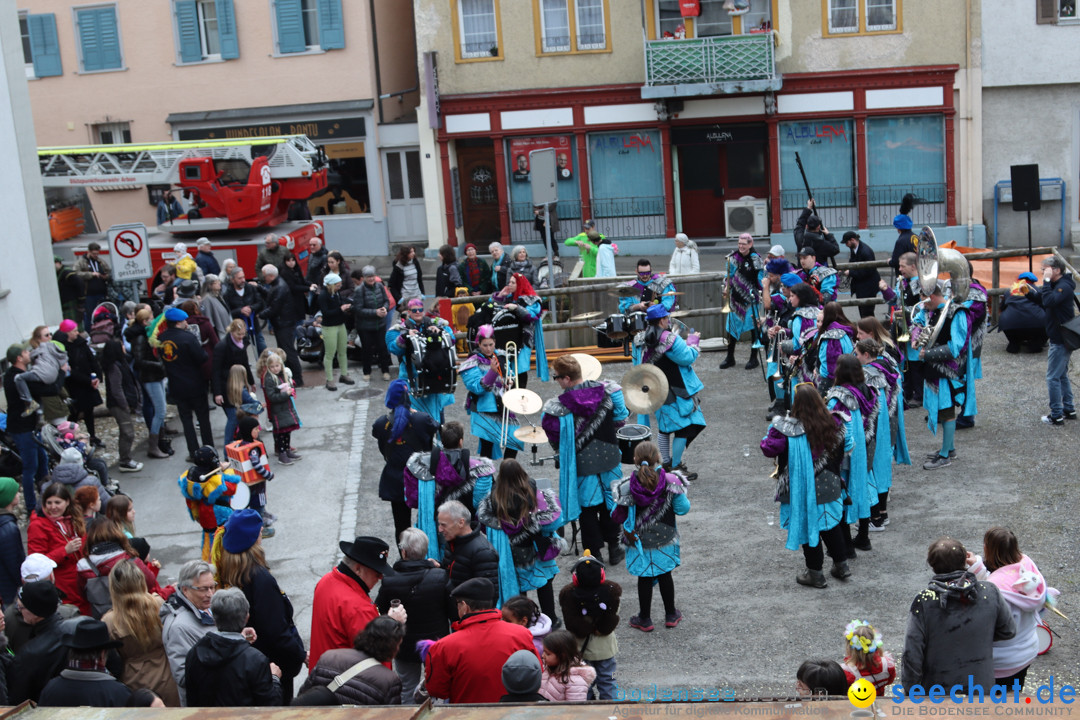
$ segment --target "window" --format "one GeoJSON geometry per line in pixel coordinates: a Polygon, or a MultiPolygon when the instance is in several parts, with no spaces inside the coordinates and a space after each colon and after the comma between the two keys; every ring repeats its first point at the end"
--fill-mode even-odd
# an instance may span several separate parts
{"type": "Polygon", "coordinates": [[[680,32],[685,32],[685,38],[697,38],[766,32],[772,29],[773,0],[740,0],[734,3],[729,0],[699,0],[699,16],[684,18],[681,13],[679,0],[652,0],[652,5],[655,10],[656,32],[655,39],[674,39],[679,37],[680,32]]]}
{"type": "Polygon", "coordinates": [[[22,12],[19,17],[21,41],[27,77],[39,78],[63,75],[62,66],[54,14],[30,14],[22,12]]]}
{"type": "Polygon", "coordinates": [[[540,33],[537,43],[537,54],[553,53],[606,51],[609,45],[609,33],[606,20],[607,14],[607,0],[534,0],[534,13],[537,27],[540,33]]]}
{"type": "Polygon", "coordinates": [[[577,50],[603,50],[607,48],[607,36],[604,0],[575,0],[576,9],[577,29],[577,50]]]}
{"type": "Polygon", "coordinates": [[[727,35],[731,35],[733,31],[733,25],[732,18],[727,9],[724,8],[724,0],[702,0],[700,4],[700,14],[694,21],[695,37],[701,37],[727,35]]]}
{"type": "Polygon", "coordinates": [[[332,49],[340,49],[345,47],[342,0],[271,0],[274,9],[273,16],[275,26],[276,48],[278,54],[289,54],[311,52],[320,52],[332,49]]]}
{"type": "Polygon", "coordinates": [[[1066,24],[1075,24],[1078,19],[1076,7],[1078,0],[1037,0],[1037,24],[1056,24],[1060,22],[1066,24]]]}
{"type": "Polygon", "coordinates": [[[85,73],[124,69],[119,27],[115,5],[74,8],[73,10],[78,44],[81,71],[85,73]]]}
{"type": "Polygon", "coordinates": [[[812,120],[780,123],[778,129],[781,178],[781,201],[783,210],[799,209],[806,205],[806,191],[795,158],[797,151],[804,166],[813,168],[814,196],[818,208],[848,209],[845,213],[832,213],[826,225],[853,226],[857,221],[854,150],[854,121],[850,119],[812,120]]]}
{"type": "Polygon", "coordinates": [[[546,53],[557,52],[566,52],[571,50],[569,16],[567,0],[541,0],[541,18],[542,52],[546,53]]]}
{"type": "Polygon", "coordinates": [[[30,38],[28,15],[26,12],[18,12],[19,23],[24,63],[32,68],[33,60],[30,38]]]}
{"type": "Polygon", "coordinates": [[[114,122],[98,124],[92,126],[97,143],[106,145],[121,144],[128,144],[132,141],[129,122],[114,122]]]}
{"type": "Polygon", "coordinates": [[[589,167],[593,200],[593,214],[597,217],[615,217],[649,215],[664,215],[664,166],[662,157],[660,133],[656,129],[594,134],[588,135],[589,167]]]}
{"type": "Polygon", "coordinates": [[[823,31],[824,36],[900,32],[900,6],[903,0],[822,0],[824,16],[823,31]]]}
{"type": "Polygon", "coordinates": [[[938,115],[867,118],[867,161],[869,204],[874,205],[886,205],[891,208],[899,204],[905,193],[912,192],[926,203],[945,203],[945,134],[943,117],[938,115]]]}
{"type": "Polygon", "coordinates": [[[174,0],[174,11],[180,64],[231,59],[239,57],[233,0],[174,0]]]}
{"type": "Polygon", "coordinates": [[[501,59],[499,19],[497,0],[452,0],[452,4],[456,5],[458,34],[455,38],[458,52],[457,60],[477,60],[497,58],[501,59]]]}

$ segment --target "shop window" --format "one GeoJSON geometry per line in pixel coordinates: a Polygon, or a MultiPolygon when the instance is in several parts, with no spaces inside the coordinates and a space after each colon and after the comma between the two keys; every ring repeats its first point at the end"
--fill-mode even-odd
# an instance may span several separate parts
{"type": "Polygon", "coordinates": [[[81,7],[73,10],[81,71],[85,73],[124,69],[116,5],[111,4],[104,6],[81,7]]]}
{"type": "Polygon", "coordinates": [[[24,11],[19,13],[19,24],[23,56],[27,77],[38,78],[63,75],[57,32],[55,14],[30,14],[24,11]]]}
{"type": "Polygon", "coordinates": [[[233,0],[174,0],[174,11],[179,59],[182,64],[237,58],[239,54],[233,0]]]}
{"type": "Polygon", "coordinates": [[[900,8],[903,0],[823,0],[823,32],[825,36],[900,32],[900,8]]]}
{"type": "Polygon", "coordinates": [[[278,54],[291,54],[309,52],[318,52],[345,47],[343,20],[342,0],[272,0],[276,47],[278,54]]]}
{"type": "Polygon", "coordinates": [[[458,60],[502,59],[500,43],[499,12],[498,0],[450,0],[457,18],[455,41],[458,60]]]}
{"type": "Polygon", "coordinates": [[[529,162],[529,153],[533,150],[554,148],[556,152],[558,208],[557,215],[560,220],[580,218],[580,187],[576,175],[578,161],[573,139],[570,135],[510,138],[506,142],[506,156],[510,165],[507,172],[510,186],[511,222],[526,222],[531,230],[534,217],[533,212],[529,162]]]}
{"type": "Polygon", "coordinates": [[[783,223],[785,229],[792,227],[807,200],[806,192],[795,157],[797,152],[812,184],[815,201],[827,227],[853,227],[857,225],[856,186],[854,155],[854,122],[850,119],[787,122],[779,124],[778,132],[779,136],[781,183],[781,205],[784,212],[783,223]]]}
{"type": "Polygon", "coordinates": [[[588,138],[589,163],[594,215],[598,217],[621,217],[651,215],[662,215],[664,211],[663,162],[659,132],[655,130],[641,130],[591,134],[588,138]]]}
{"type": "Polygon", "coordinates": [[[943,116],[930,115],[869,118],[866,123],[867,137],[868,204],[872,206],[886,206],[889,210],[877,214],[871,207],[871,219],[878,216],[889,221],[906,193],[912,193],[921,199],[920,206],[945,203],[945,134],[943,116]]]}

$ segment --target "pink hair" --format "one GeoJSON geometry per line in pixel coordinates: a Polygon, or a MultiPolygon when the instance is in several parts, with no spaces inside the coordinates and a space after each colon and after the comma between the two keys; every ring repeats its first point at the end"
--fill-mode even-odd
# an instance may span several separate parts
{"type": "Polygon", "coordinates": [[[493,338],[494,334],[494,330],[493,326],[489,324],[486,324],[479,327],[476,334],[477,342],[482,339],[493,338]]]}
{"type": "Polygon", "coordinates": [[[749,233],[741,233],[738,238],[738,239],[743,240],[743,239],[748,240],[752,243],[753,243],[753,236],[749,233]]]}

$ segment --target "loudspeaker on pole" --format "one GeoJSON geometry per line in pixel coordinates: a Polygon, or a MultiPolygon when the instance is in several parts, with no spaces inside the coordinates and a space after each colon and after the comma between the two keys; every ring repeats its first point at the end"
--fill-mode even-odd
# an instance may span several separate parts
{"type": "Polygon", "coordinates": [[[1039,164],[1028,164],[1026,165],[1011,165],[1010,170],[1012,197],[1012,210],[1017,211],[1028,211],[1039,210],[1041,206],[1039,175],[1039,164]]]}

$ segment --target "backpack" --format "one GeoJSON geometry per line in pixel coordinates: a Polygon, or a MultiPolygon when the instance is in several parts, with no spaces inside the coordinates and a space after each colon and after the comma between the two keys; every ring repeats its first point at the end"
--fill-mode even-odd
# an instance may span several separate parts
{"type": "Polygon", "coordinates": [[[101,575],[95,564],[87,558],[87,562],[95,574],[95,577],[89,579],[86,583],[84,593],[87,600],[91,605],[93,617],[98,620],[112,608],[112,601],[109,589],[109,575],[101,575]]]}

